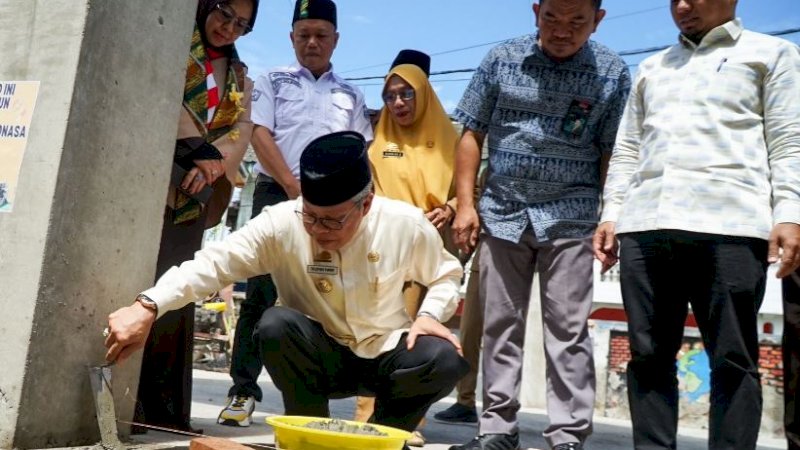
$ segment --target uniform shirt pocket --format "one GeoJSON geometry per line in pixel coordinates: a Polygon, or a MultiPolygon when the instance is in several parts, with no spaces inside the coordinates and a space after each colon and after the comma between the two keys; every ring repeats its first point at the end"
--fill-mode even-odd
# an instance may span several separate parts
{"type": "Polygon", "coordinates": [[[330,123],[334,130],[345,130],[350,129],[351,117],[352,119],[355,106],[355,100],[350,93],[338,91],[331,91],[331,98],[332,108],[330,108],[330,123]]]}
{"type": "Polygon", "coordinates": [[[303,107],[303,102],[304,96],[302,89],[289,85],[285,86],[275,94],[275,114],[276,128],[296,126],[303,123],[307,114],[304,114],[303,107]]]}

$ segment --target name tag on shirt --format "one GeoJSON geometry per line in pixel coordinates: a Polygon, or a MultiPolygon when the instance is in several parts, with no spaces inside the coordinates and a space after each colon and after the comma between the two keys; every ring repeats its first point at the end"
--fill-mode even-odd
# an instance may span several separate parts
{"type": "Polygon", "coordinates": [[[389,142],[386,147],[382,154],[384,158],[400,158],[404,157],[404,154],[397,144],[389,142]]]}
{"type": "Polygon", "coordinates": [[[307,273],[317,275],[339,275],[339,268],[335,266],[323,265],[307,265],[307,273]]]}

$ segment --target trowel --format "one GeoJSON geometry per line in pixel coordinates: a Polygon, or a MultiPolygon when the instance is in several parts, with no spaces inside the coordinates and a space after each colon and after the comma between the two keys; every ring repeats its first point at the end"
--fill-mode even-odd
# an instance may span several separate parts
{"type": "Polygon", "coordinates": [[[119,439],[118,434],[113,394],[111,388],[111,369],[113,362],[97,366],[92,366],[88,367],[89,374],[94,401],[96,409],[96,413],[101,439],[101,446],[107,450],[122,450],[126,448],[119,439]]]}

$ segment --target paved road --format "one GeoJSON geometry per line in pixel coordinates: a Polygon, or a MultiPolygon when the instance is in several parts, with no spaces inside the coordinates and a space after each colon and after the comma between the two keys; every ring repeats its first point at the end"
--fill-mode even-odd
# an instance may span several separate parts
{"type": "MultiPolygon", "coordinates": [[[[203,429],[206,435],[231,438],[240,442],[273,445],[272,428],[265,424],[266,416],[283,414],[280,394],[264,373],[259,384],[264,390],[265,400],[257,405],[253,425],[248,428],[235,428],[216,425],[216,417],[224,403],[230,380],[227,374],[196,370],[194,374],[193,413],[193,426],[203,429]]],[[[595,424],[595,431],[585,447],[589,450],[627,450],[632,448],[630,424],[625,421],[597,417],[595,424]]],[[[430,420],[423,430],[428,443],[423,450],[447,450],[450,445],[464,443],[475,435],[477,427],[443,424],[430,420]]],[[[548,449],[541,433],[546,425],[546,415],[541,411],[524,409],[520,416],[522,448],[531,450],[548,449]]],[[[134,442],[140,444],[142,449],[151,450],[162,448],[186,448],[189,439],[160,432],[150,432],[145,435],[135,437],[134,442]]],[[[691,430],[682,430],[678,446],[680,450],[705,450],[707,446],[703,431],[691,430]]],[[[354,399],[331,401],[332,416],[347,419],[353,417],[354,399]]],[[[758,450],[786,449],[785,441],[763,439],[758,450]]],[[[447,398],[432,407],[428,417],[452,404],[452,398],[447,398]]]]}

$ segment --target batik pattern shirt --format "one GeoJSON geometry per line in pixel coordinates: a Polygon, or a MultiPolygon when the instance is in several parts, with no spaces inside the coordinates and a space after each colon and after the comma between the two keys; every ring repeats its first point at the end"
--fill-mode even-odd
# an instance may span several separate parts
{"type": "Polygon", "coordinates": [[[478,206],[485,232],[495,237],[516,243],[529,226],[539,241],[585,237],[592,233],[598,221],[600,197],[600,154],[611,152],[630,86],[630,73],[623,59],[604,46],[589,40],[570,60],[558,63],[547,57],[538,46],[536,36],[530,35],[508,41],[491,50],[474,75],[455,113],[455,118],[467,128],[487,135],[489,160],[485,190],[478,206]]]}

